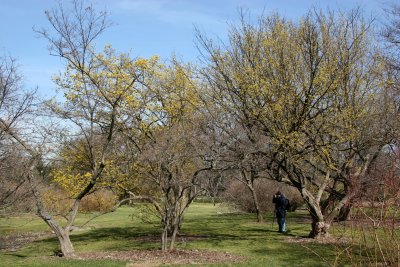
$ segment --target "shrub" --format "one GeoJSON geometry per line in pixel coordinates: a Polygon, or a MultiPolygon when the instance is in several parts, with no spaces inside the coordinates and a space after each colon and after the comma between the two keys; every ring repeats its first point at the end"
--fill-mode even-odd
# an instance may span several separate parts
{"type": "Polygon", "coordinates": [[[42,200],[44,205],[46,209],[47,210],[54,214],[66,214],[69,210],[70,207],[72,203],[72,200],[70,199],[68,194],[62,189],[54,186],[50,186],[43,189],[42,194],[42,200]]]}
{"type": "MultiPolygon", "coordinates": [[[[274,210],[274,205],[272,202],[272,197],[277,191],[281,191],[289,200],[290,204],[290,211],[293,211],[304,204],[303,200],[300,194],[297,189],[288,185],[280,183],[276,181],[265,179],[257,179],[255,183],[256,192],[260,206],[262,212],[274,210]]],[[[241,182],[237,180],[232,180],[232,182],[228,184],[227,188],[224,194],[224,198],[227,202],[231,203],[238,209],[242,211],[249,212],[255,212],[252,195],[248,187],[241,182]]]]}
{"type": "MultiPolygon", "coordinates": [[[[79,211],[82,212],[104,212],[109,211],[113,208],[117,201],[117,197],[114,193],[109,190],[102,189],[94,192],[88,195],[83,198],[80,204],[79,211]]],[[[66,214],[69,210],[71,206],[73,200],[69,196],[64,190],[58,187],[49,187],[42,191],[43,202],[46,209],[55,214],[66,214]]]]}
{"type": "Polygon", "coordinates": [[[370,185],[363,195],[355,201],[351,215],[351,220],[343,230],[351,232],[351,243],[344,250],[342,246],[338,246],[337,255],[337,261],[343,256],[346,261],[350,261],[352,266],[400,266],[400,247],[399,236],[400,232],[399,228],[400,214],[400,171],[399,167],[400,157],[399,153],[395,159],[385,158],[370,170],[371,178],[370,185]]]}
{"type": "Polygon", "coordinates": [[[112,209],[115,205],[117,201],[117,197],[112,191],[104,189],[96,191],[93,193],[88,195],[84,198],[82,199],[79,211],[84,212],[91,212],[95,211],[104,212],[111,211],[112,209]]]}

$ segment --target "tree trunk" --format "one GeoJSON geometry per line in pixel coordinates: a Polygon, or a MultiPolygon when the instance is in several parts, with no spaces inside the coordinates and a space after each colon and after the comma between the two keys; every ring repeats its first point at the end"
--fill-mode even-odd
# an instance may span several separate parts
{"type": "Polygon", "coordinates": [[[331,235],[329,233],[330,223],[329,223],[322,221],[317,221],[319,220],[314,221],[314,218],[312,224],[312,229],[309,234],[309,237],[311,238],[318,239],[322,239],[327,238],[331,235]]]}
{"type": "Polygon", "coordinates": [[[166,214],[163,215],[162,223],[163,229],[161,237],[161,250],[163,251],[167,251],[168,249],[168,241],[170,222],[169,216],[166,211],[166,214]]]}
{"type": "Polygon", "coordinates": [[[53,231],[56,235],[59,241],[60,248],[63,256],[69,258],[75,257],[75,251],[69,236],[69,227],[72,223],[70,222],[68,226],[64,229],[57,223],[49,213],[45,210],[40,193],[37,187],[33,177],[33,168],[36,167],[36,161],[33,161],[28,174],[26,177],[29,183],[36,202],[37,212],[39,216],[53,231]]]}
{"type": "Polygon", "coordinates": [[[174,225],[174,229],[171,237],[170,246],[169,250],[170,248],[170,250],[174,249],[175,241],[178,230],[179,223],[177,223],[174,225]]]}
{"type": "Polygon", "coordinates": [[[261,223],[264,221],[263,218],[259,203],[257,195],[255,189],[254,191],[254,187],[249,185],[249,187],[252,193],[253,201],[257,216],[257,220],[260,224],[261,223]]]}
{"type": "Polygon", "coordinates": [[[53,231],[57,237],[59,241],[60,248],[62,255],[59,255],[67,258],[71,258],[75,257],[75,251],[69,235],[69,226],[64,229],[56,222],[51,218],[45,218],[41,216],[40,216],[49,226],[53,231]]]}
{"type": "Polygon", "coordinates": [[[254,180],[256,179],[256,175],[255,172],[251,171],[250,174],[247,174],[245,170],[242,170],[241,173],[246,182],[245,183],[251,192],[252,194],[253,201],[254,207],[256,211],[257,219],[258,222],[261,223],[263,222],[263,218],[259,203],[258,199],[257,194],[254,188],[254,180]]]}
{"type": "Polygon", "coordinates": [[[69,231],[63,231],[63,233],[59,236],[57,236],[60,244],[61,251],[64,257],[68,258],[72,258],[75,257],[75,251],[69,235],[69,231]]]}
{"type": "Polygon", "coordinates": [[[161,247],[162,251],[167,251],[168,249],[168,229],[166,228],[169,228],[165,225],[162,233],[161,240],[161,247]]]}
{"type": "Polygon", "coordinates": [[[352,206],[349,202],[342,207],[341,208],[337,217],[337,220],[340,221],[346,221],[350,219],[350,214],[352,206]]]}
{"type": "Polygon", "coordinates": [[[327,238],[330,236],[329,231],[331,223],[326,221],[322,213],[319,205],[314,205],[316,204],[312,202],[310,203],[306,203],[308,204],[310,213],[312,218],[311,229],[309,236],[311,238],[318,239],[322,239],[327,238]]]}
{"type": "Polygon", "coordinates": [[[330,222],[326,221],[321,209],[321,207],[319,201],[319,197],[315,198],[309,191],[304,188],[302,188],[300,192],[307,205],[312,219],[311,230],[308,237],[316,239],[321,239],[329,237],[329,234],[330,222]]]}

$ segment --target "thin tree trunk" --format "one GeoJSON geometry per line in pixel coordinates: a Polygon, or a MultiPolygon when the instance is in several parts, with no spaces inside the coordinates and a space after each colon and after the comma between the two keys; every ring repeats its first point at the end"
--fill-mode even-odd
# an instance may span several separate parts
{"type": "Polygon", "coordinates": [[[170,248],[169,248],[170,250],[174,249],[175,241],[178,230],[179,223],[175,223],[173,232],[171,238],[170,244],[170,248]]]}
{"type": "Polygon", "coordinates": [[[252,193],[253,201],[257,216],[257,220],[260,224],[261,223],[264,221],[263,218],[259,203],[257,195],[255,190],[253,186],[249,187],[252,193]]]}
{"type": "Polygon", "coordinates": [[[263,218],[259,203],[256,191],[255,192],[254,186],[255,174],[252,170],[250,173],[250,178],[244,169],[240,172],[242,173],[242,177],[245,179],[246,183],[245,183],[251,192],[252,194],[253,201],[254,207],[256,211],[257,219],[258,222],[261,223],[263,222],[263,218]]]}
{"type": "Polygon", "coordinates": [[[163,233],[162,231],[161,243],[161,247],[162,251],[166,251],[167,250],[168,242],[168,233],[167,226],[164,226],[163,233]]]}
{"type": "Polygon", "coordinates": [[[161,239],[161,247],[162,251],[167,251],[168,249],[168,237],[169,219],[167,214],[166,217],[165,215],[162,222],[163,226],[163,229],[161,239]]]}

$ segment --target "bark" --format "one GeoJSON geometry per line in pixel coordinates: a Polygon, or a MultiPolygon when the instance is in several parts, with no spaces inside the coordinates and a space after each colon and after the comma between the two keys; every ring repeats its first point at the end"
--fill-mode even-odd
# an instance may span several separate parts
{"type": "Polygon", "coordinates": [[[168,238],[167,231],[164,227],[161,238],[161,249],[162,251],[166,251],[167,250],[167,246],[168,238]]]}
{"type": "Polygon", "coordinates": [[[259,203],[257,195],[255,190],[253,186],[252,186],[250,187],[249,187],[252,193],[254,206],[256,211],[257,216],[257,220],[260,224],[261,223],[264,221],[263,218],[262,212],[261,212],[259,203]]]}
{"type": "Polygon", "coordinates": [[[176,223],[174,226],[173,232],[171,237],[170,246],[170,250],[173,250],[174,248],[176,237],[178,231],[179,223],[176,223]]]}
{"type": "Polygon", "coordinates": [[[347,204],[343,206],[340,210],[338,217],[337,215],[337,220],[340,221],[346,221],[350,219],[351,210],[352,206],[350,203],[347,203],[347,204]]]}
{"type": "Polygon", "coordinates": [[[311,226],[311,230],[309,234],[310,239],[311,238],[318,239],[326,238],[330,236],[329,232],[330,226],[330,222],[327,222],[324,217],[318,204],[312,202],[308,203],[307,203],[311,215],[312,221],[311,226]]]}
{"type": "Polygon", "coordinates": [[[161,239],[161,247],[162,251],[167,251],[168,249],[169,230],[170,226],[168,216],[167,215],[164,219],[163,228],[161,239]]]}
{"type": "Polygon", "coordinates": [[[246,182],[245,183],[247,187],[248,187],[252,194],[253,201],[254,207],[256,211],[257,219],[258,222],[261,223],[264,221],[263,218],[259,203],[258,199],[257,194],[254,188],[254,180],[256,179],[256,175],[254,171],[250,171],[250,174],[247,174],[245,170],[242,170],[241,173],[242,177],[244,178],[246,182]]]}
{"type": "Polygon", "coordinates": [[[180,223],[181,220],[178,218],[173,222],[172,226],[170,223],[165,223],[164,225],[162,234],[161,239],[161,243],[162,251],[173,250],[175,246],[175,242],[177,234],[178,234],[180,223]]]}
{"type": "Polygon", "coordinates": [[[164,224],[164,225],[161,237],[161,247],[162,251],[172,250],[174,249],[176,237],[179,229],[179,223],[177,222],[172,225],[172,226],[168,223],[164,224]],[[173,229],[170,229],[170,225],[171,227],[173,229]]]}
{"type": "Polygon", "coordinates": [[[73,258],[77,255],[75,255],[75,251],[69,235],[69,231],[64,231],[64,233],[62,235],[58,236],[58,238],[63,256],[67,258],[73,258]]]}
{"type": "MultiPolygon", "coordinates": [[[[312,228],[310,232],[309,237],[317,239],[322,238],[326,238],[330,236],[329,231],[332,222],[337,216],[339,212],[349,201],[353,196],[353,194],[349,194],[345,196],[342,200],[338,202],[328,214],[323,213],[319,202],[319,198],[315,199],[312,196],[308,191],[303,189],[302,191],[305,197],[303,197],[307,203],[308,207],[312,220],[311,228],[312,228]]],[[[347,207],[351,207],[349,205],[347,207]]]]}
{"type": "Polygon", "coordinates": [[[322,212],[319,201],[320,199],[320,194],[318,193],[316,198],[314,198],[312,194],[307,190],[305,188],[301,188],[301,193],[308,207],[312,220],[311,226],[311,230],[308,237],[316,239],[326,238],[330,236],[329,231],[330,226],[330,222],[325,220],[325,218],[322,212]]]}
{"type": "Polygon", "coordinates": [[[320,221],[316,220],[313,219],[312,225],[312,229],[309,235],[310,238],[318,239],[322,239],[330,237],[329,231],[331,224],[324,221],[320,221]]]}
{"type": "Polygon", "coordinates": [[[354,196],[354,193],[347,193],[341,200],[336,203],[332,202],[330,206],[332,206],[331,208],[327,207],[321,207],[320,202],[320,195],[319,193],[315,199],[310,192],[305,189],[302,189],[301,192],[304,199],[308,207],[312,220],[311,231],[309,237],[318,239],[319,238],[324,238],[329,237],[329,230],[331,225],[334,220],[342,216],[346,217],[350,215],[351,206],[350,202],[354,196]]]}
{"type": "Polygon", "coordinates": [[[71,258],[75,257],[75,251],[69,235],[69,229],[68,227],[64,229],[55,222],[54,220],[50,219],[51,220],[46,220],[46,222],[56,235],[59,241],[60,248],[62,253],[62,256],[67,258],[71,258]]]}
{"type": "Polygon", "coordinates": [[[60,248],[63,256],[69,258],[75,257],[75,251],[69,236],[69,230],[72,223],[71,221],[64,229],[53,219],[53,217],[45,210],[40,193],[38,189],[34,180],[34,176],[33,172],[37,164],[36,158],[33,159],[30,165],[29,171],[27,175],[27,179],[35,199],[38,214],[41,219],[50,227],[57,237],[59,241],[60,248]]]}
{"type": "Polygon", "coordinates": [[[175,201],[174,206],[172,210],[171,223],[171,233],[170,231],[171,237],[169,249],[171,250],[174,248],[174,244],[177,232],[178,232],[179,222],[180,208],[179,201],[182,199],[184,190],[179,186],[178,187],[178,192],[175,192],[175,200],[178,200],[178,201],[175,201]]]}

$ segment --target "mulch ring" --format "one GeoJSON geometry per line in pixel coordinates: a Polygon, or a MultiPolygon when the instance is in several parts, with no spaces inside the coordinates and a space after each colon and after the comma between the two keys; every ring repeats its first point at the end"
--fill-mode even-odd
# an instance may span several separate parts
{"type": "Polygon", "coordinates": [[[306,244],[314,243],[315,244],[345,244],[351,242],[351,240],[349,238],[343,237],[338,238],[333,236],[322,238],[316,239],[305,237],[296,236],[292,237],[289,237],[285,238],[285,241],[289,243],[306,244]]]}
{"type": "Polygon", "coordinates": [[[148,267],[158,266],[164,264],[202,264],[225,263],[238,263],[247,259],[245,257],[225,252],[221,252],[202,250],[188,250],[177,249],[165,252],[159,250],[141,250],[121,251],[99,252],[77,253],[77,257],[84,260],[89,259],[100,259],[123,260],[129,261],[128,266],[133,267],[150,266],[148,267]]]}
{"type": "Polygon", "coordinates": [[[31,243],[35,241],[47,238],[54,236],[55,235],[50,232],[37,232],[33,233],[21,233],[17,234],[0,236],[0,252],[4,252],[15,251],[27,244],[31,243]]]}
{"type": "MultiPolygon", "coordinates": [[[[175,242],[178,243],[183,243],[183,244],[187,242],[199,240],[205,240],[210,238],[209,236],[203,235],[177,235],[176,240],[175,242]]],[[[148,236],[143,236],[135,237],[134,240],[138,242],[144,243],[151,242],[159,242],[160,240],[160,236],[158,235],[146,235],[148,236]]]]}

